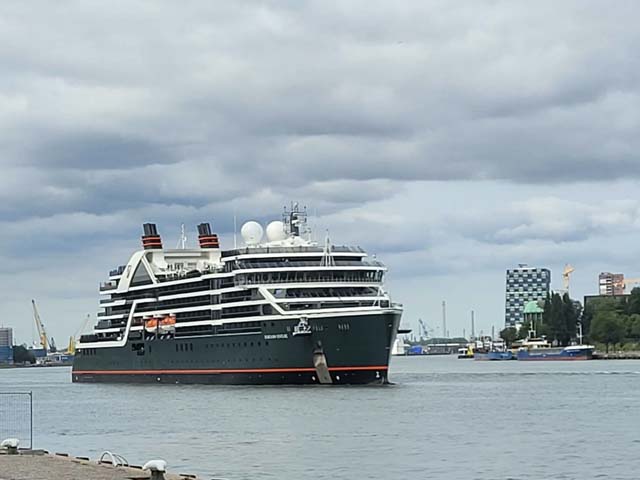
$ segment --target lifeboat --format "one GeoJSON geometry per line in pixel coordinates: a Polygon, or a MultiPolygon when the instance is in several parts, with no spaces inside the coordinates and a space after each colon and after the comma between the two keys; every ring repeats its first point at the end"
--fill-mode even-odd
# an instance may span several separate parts
{"type": "Polygon", "coordinates": [[[149,332],[154,332],[157,330],[159,323],[160,319],[155,317],[151,317],[153,318],[146,319],[144,323],[145,330],[149,332]]]}
{"type": "Polygon", "coordinates": [[[175,329],[176,319],[175,315],[167,315],[160,320],[160,324],[159,325],[160,331],[164,333],[174,331],[175,329]]]}
{"type": "Polygon", "coordinates": [[[145,330],[149,332],[154,333],[157,331],[161,333],[166,333],[175,330],[176,319],[175,315],[167,315],[163,317],[155,317],[145,320],[145,330]]]}

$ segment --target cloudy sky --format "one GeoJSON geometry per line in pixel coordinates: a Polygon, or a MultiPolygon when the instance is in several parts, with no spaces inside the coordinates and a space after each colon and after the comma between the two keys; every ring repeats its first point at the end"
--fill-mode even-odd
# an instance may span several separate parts
{"type": "Polygon", "coordinates": [[[560,289],[563,264],[576,266],[571,293],[577,298],[596,291],[598,272],[609,269],[639,278],[640,212],[640,55],[639,3],[635,1],[479,1],[158,2],[130,1],[3,2],[0,6],[0,281],[1,322],[14,327],[19,341],[32,342],[31,298],[37,298],[45,324],[60,344],[80,327],[85,314],[97,312],[98,284],[138,246],[142,221],[156,221],[167,245],[176,244],[181,222],[192,231],[198,222],[209,220],[231,247],[234,210],[240,221],[278,219],[282,206],[295,199],[309,206],[313,225],[322,233],[327,227],[335,244],[356,242],[389,264],[388,288],[406,306],[404,325],[415,328],[419,317],[439,329],[441,300],[447,300],[450,333],[468,332],[470,309],[477,311],[477,325],[486,332],[504,323],[504,270],[521,262],[553,268],[553,286],[560,289]]]}

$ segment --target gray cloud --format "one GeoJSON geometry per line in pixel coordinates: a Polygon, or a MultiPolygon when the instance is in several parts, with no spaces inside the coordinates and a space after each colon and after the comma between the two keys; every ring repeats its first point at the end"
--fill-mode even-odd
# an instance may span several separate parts
{"type": "MultiPolygon", "coordinates": [[[[79,1],[48,5],[26,2],[0,5],[0,169],[0,219],[2,255],[8,270],[23,264],[21,290],[32,284],[41,297],[61,294],[35,281],[38,268],[49,274],[65,266],[79,276],[68,288],[79,295],[83,281],[94,286],[96,273],[121,262],[138,243],[139,223],[156,220],[170,244],[179,224],[211,220],[227,242],[232,238],[233,218],[265,221],[278,216],[281,206],[296,198],[308,204],[320,233],[328,229],[336,242],[360,243],[386,258],[398,280],[467,271],[486,272],[522,260],[560,262],[572,252],[586,264],[595,254],[615,265],[624,265],[625,252],[599,251],[599,244],[615,235],[631,238],[638,227],[637,180],[640,175],[640,97],[639,32],[635,24],[640,5],[626,0],[604,10],[598,1],[538,2],[370,2],[184,2],[178,5],[160,2],[98,4],[79,1]]],[[[91,300],[73,303],[77,318],[91,300]]],[[[8,276],[0,284],[12,289],[8,276]]]]}

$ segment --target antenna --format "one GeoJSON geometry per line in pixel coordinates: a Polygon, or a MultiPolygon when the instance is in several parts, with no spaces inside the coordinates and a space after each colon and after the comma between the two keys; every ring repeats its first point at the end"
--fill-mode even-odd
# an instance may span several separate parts
{"type": "Polygon", "coordinates": [[[181,225],[181,232],[177,245],[176,249],[186,249],[187,239],[187,237],[185,231],[185,226],[183,222],[181,225]]]}
{"type": "Polygon", "coordinates": [[[234,237],[233,235],[234,243],[234,249],[237,249],[237,217],[236,212],[234,207],[233,225],[234,237]]]}
{"type": "Polygon", "coordinates": [[[329,229],[326,232],[325,242],[323,251],[323,255],[321,261],[321,266],[329,267],[330,266],[335,266],[335,262],[332,256],[332,247],[329,236],[329,229]]]}

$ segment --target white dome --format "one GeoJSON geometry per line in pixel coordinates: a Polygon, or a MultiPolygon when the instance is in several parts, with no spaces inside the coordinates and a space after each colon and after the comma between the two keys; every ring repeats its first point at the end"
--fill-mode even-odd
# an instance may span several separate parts
{"type": "Polygon", "coordinates": [[[241,229],[241,234],[244,240],[247,245],[255,245],[259,244],[262,238],[264,232],[262,226],[258,222],[254,221],[249,221],[244,224],[241,229]]]}
{"type": "Polygon", "coordinates": [[[269,223],[266,229],[266,233],[267,237],[270,242],[283,240],[287,237],[286,233],[284,229],[284,223],[281,221],[273,221],[269,223]]]}

